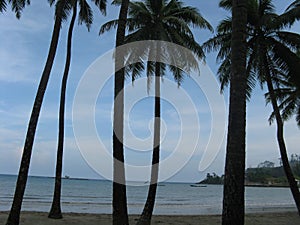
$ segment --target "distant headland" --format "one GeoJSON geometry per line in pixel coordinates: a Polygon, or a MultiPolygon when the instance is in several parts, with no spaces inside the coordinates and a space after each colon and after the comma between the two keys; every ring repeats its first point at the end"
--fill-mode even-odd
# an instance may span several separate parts
{"type": "MultiPolygon", "coordinates": [[[[245,186],[258,187],[289,187],[288,182],[285,175],[284,170],[282,165],[275,167],[275,163],[266,160],[265,162],[259,163],[257,167],[253,168],[246,168],[245,186]]],[[[293,154],[291,155],[290,164],[296,180],[300,187],[300,155],[293,154]]],[[[215,173],[207,173],[206,178],[196,184],[215,184],[222,185],[224,181],[224,175],[219,176],[215,173]]]]}

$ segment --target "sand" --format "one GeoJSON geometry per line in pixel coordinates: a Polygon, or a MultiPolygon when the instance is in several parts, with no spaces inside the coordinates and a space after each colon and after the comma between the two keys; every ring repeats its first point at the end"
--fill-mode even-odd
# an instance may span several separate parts
{"type": "MultiPolygon", "coordinates": [[[[47,218],[47,213],[39,212],[22,212],[21,217],[20,225],[93,225],[97,224],[104,225],[112,225],[112,219],[111,215],[106,215],[102,214],[98,215],[94,214],[85,214],[65,213],[63,219],[56,220],[47,218]]],[[[246,215],[246,225],[295,225],[300,224],[300,218],[296,212],[278,212],[274,213],[255,213],[246,215]]],[[[157,224],[162,225],[216,225],[221,224],[221,216],[217,215],[175,216],[164,216],[158,215],[153,217],[152,224],[155,225],[157,224]]],[[[7,218],[8,212],[0,212],[0,225],[4,224],[7,218]]],[[[130,216],[130,224],[135,224],[137,216],[130,216]]]]}

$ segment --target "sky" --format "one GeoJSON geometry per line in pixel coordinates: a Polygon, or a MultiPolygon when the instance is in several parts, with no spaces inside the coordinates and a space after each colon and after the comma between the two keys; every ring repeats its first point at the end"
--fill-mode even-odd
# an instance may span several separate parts
{"type": "MultiPolygon", "coordinates": [[[[66,119],[64,165],[63,174],[72,177],[99,179],[109,179],[111,172],[113,75],[109,69],[110,55],[115,45],[115,30],[98,36],[101,24],[118,17],[118,7],[108,5],[106,18],[94,7],[94,22],[89,33],[83,25],[76,24],[74,32],[72,61],[68,83],[66,107],[66,119]],[[96,72],[99,76],[91,77],[96,72]],[[90,82],[84,82],[95,78],[90,82]]],[[[223,174],[225,158],[228,94],[227,90],[221,96],[215,75],[219,64],[215,63],[215,53],[207,54],[205,65],[201,63],[200,76],[196,72],[185,78],[182,86],[178,89],[171,76],[167,74],[162,83],[162,134],[161,155],[162,163],[160,180],[165,181],[192,182],[201,180],[209,173],[223,174]]],[[[17,174],[29,118],[40,77],[45,63],[54,22],[54,8],[50,8],[46,1],[32,1],[30,6],[23,10],[21,19],[17,20],[10,10],[0,15],[0,174],[17,174]]],[[[143,180],[147,178],[151,161],[151,152],[153,129],[153,82],[148,95],[146,85],[146,80],[143,76],[132,85],[130,80],[126,81],[125,134],[125,157],[128,165],[127,176],[132,179],[143,180]]],[[[66,37],[69,21],[63,24],[57,53],[45,97],[36,134],[29,175],[46,176],[54,176],[58,126],[58,108],[61,80],[66,55],[66,37]]],[[[280,156],[276,140],[276,126],[268,123],[268,117],[272,111],[270,105],[266,105],[263,91],[258,84],[247,107],[247,167],[254,167],[264,160],[272,161],[278,165],[280,156]]],[[[228,12],[218,8],[218,1],[188,0],[184,3],[198,8],[202,14],[211,24],[215,28],[220,20],[228,16],[228,12]]],[[[292,119],[285,124],[285,135],[288,153],[300,154],[299,145],[299,130],[293,118],[292,119]]],[[[201,44],[214,34],[206,30],[195,30],[195,37],[201,44]]],[[[273,0],[278,12],[282,12],[292,1],[273,0]]],[[[292,29],[299,32],[300,27],[298,22],[292,29]]]]}

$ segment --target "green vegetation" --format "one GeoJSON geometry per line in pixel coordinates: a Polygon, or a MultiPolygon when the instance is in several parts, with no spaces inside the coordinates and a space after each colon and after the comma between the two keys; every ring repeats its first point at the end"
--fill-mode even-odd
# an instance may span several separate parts
{"type": "MultiPolygon", "coordinates": [[[[288,186],[288,182],[286,178],[284,170],[281,161],[279,166],[275,168],[275,163],[270,161],[265,161],[258,164],[257,168],[248,168],[246,171],[246,178],[245,183],[248,185],[255,185],[276,186],[288,186]]],[[[207,173],[206,178],[196,184],[223,184],[224,180],[224,175],[220,176],[214,173],[207,173]]],[[[300,181],[300,155],[292,154],[289,162],[296,179],[300,181]]]]}
{"type": "MultiPolygon", "coordinates": [[[[246,183],[249,184],[259,184],[275,186],[288,186],[288,182],[285,175],[284,170],[282,165],[278,166],[279,167],[274,167],[274,163],[268,161],[264,161],[266,162],[261,163],[256,167],[258,168],[248,168],[246,171],[246,183]]],[[[293,153],[289,162],[296,179],[299,180],[300,176],[300,155],[294,154],[293,153]]]]}
{"type": "Polygon", "coordinates": [[[208,172],[206,178],[198,183],[196,184],[223,184],[224,180],[224,175],[221,176],[221,177],[214,173],[212,175],[209,173],[208,172]]]}

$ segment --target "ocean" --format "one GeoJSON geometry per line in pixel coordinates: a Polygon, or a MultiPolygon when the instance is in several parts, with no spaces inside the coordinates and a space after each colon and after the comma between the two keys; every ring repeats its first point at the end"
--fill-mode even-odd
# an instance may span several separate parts
{"type": "MultiPolygon", "coordinates": [[[[160,215],[190,215],[221,214],[223,186],[219,185],[207,185],[204,187],[192,187],[187,183],[161,183],[158,187],[155,209],[153,214],[160,215]]],[[[62,208],[63,212],[87,213],[97,213],[110,214],[112,211],[111,207],[112,199],[112,185],[111,181],[95,180],[63,179],[62,186],[62,208]]],[[[246,213],[257,212],[296,211],[296,210],[289,188],[274,188],[252,187],[246,187],[246,213]]],[[[27,211],[35,211],[48,212],[51,206],[54,183],[54,179],[45,177],[29,177],[24,199],[22,210],[27,211]]],[[[130,214],[140,214],[143,208],[146,199],[148,188],[147,186],[128,186],[127,190],[128,204],[128,210],[130,214]]],[[[17,177],[12,175],[0,175],[0,211],[8,211],[11,205],[17,177]]]]}

